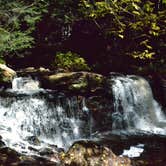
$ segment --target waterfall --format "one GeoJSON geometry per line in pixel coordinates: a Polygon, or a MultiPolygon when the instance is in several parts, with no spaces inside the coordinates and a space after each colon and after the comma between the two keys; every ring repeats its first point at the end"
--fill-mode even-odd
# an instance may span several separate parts
{"type": "Polygon", "coordinates": [[[37,80],[33,80],[29,78],[16,78],[13,82],[13,94],[16,91],[20,91],[23,95],[19,96],[14,96],[12,95],[7,97],[0,96],[0,134],[7,145],[21,152],[27,151],[30,145],[27,140],[30,137],[36,137],[42,142],[56,145],[60,147],[66,148],[72,144],[74,140],[85,138],[89,137],[89,130],[85,115],[88,110],[86,106],[85,98],[71,97],[66,97],[62,95],[61,96],[55,93],[46,93],[48,92],[31,95],[33,90],[40,92],[39,84],[37,80]],[[28,90],[29,94],[24,95],[28,90]]]}
{"type": "MultiPolygon", "coordinates": [[[[98,130],[91,124],[95,124],[99,123],[93,119],[94,113],[90,111],[86,105],[86,101],[85,97],[68,97],[61,93],[58,93],[54,91],[41,89],[39,81],[33,79],[29,77],[19,77],[14,79],[12,88],[9,93],[2,91],[0,94],[0,134],[7,146],[15,149],[20,152],[25,153],[31,152],[28,148],[32,146],[38,149],[49,144],[57,145],[58,147],[67,148],[76,140],[81,139],[92,139],[92,134],[94,137],[94,132],[98,130]],[[40,142],[40,145],[35,145],[29,142],[29,138],[38,138],[40,142]]],[[[105,123],[101,121],[112,121],[112,132],[117,131],[143,131],[160,134],[166,134],[166,118],[161,109],[158,103],[154,100],[151,88],[148,82],[144,78],[136,76],[111,76],[111,86],[113,94],[114,111],[104,115],[108,118],[101,118],[99,124],[101,124],[99,127],[103,128],[105,123]],[[107,115],[112,112],[112,117],[107,115]]],[[[111,128],[111,125],[106,127],[110,132],[111,128]]]]}
{"type": "Polygon", "coordinates": [[[32,91],[36,90],[37,92],[40,88],[39,89],[40,84],[38,80],[34,80],[30,77],[17,77],[13,79],[12,86],[12,90],[15,91],[21,91],[23,92],[32,91]]]}
{"type": "Polygon", "coordinates": [[[160,107],[158,103],[154,100],[151,88],[149,84],[144,78],[137,76],[132,75],[130,76],[113,76],[111,80],[112,80],[113,84],[112,86],[112,90],[114,98],[114,112],[112,115],[112,122],[113,120],[112,126],[113,130],[121,129],[132,130],[141,130],[155,133],[166,134],[166,118],[160,107]]]}

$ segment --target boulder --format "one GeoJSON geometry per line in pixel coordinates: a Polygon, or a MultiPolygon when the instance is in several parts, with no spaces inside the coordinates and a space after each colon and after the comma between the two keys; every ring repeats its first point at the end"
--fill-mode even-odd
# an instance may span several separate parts
{"type": "Polygon", "coordinates": [[[121,157],[116,156],[109,148],[98,145],[98,144],[91,141],[77,141],[79,142],[75,142],[66,153],[62,153],[61,155],[62,165],[65,166],[74,166],[72,165],[81,166],[131,166],[131,162],[129,158],[121,157]]]}
{"type": "Polygon", "coordinates": [[[0,64],[0,86],[8,87],[11,83],[13,78],[14,78],[15,75],[16,77],[16,72],[10,68],[8,67],[4,64],[0,64]]]}
{"type": "Polygon", "coordinates": [[[66,73],[61,73],[53,74],[48,76],[44,76],[41,80],[41,86],[44,88],[57,90],[71,92],[82,93],[86,94],[101,93],[103,90],[104,92],[104,83],[105,77],[99,74],[88,72],[64,72],[66,73]]]}
{"type": "Polygon", "coordinates": [[[17,70],[17,75],[20,76],[24,76],[22,77],[26,76],[30,76],[29,75],[33,77],[34,76],[35,77],[39,77],[43,75],[47,75],[52,73],[53,72],[49,70],[49,69],[41,67],[40,68],[28,67],[23,69],[22,69],[18,71],[17,70]]]}

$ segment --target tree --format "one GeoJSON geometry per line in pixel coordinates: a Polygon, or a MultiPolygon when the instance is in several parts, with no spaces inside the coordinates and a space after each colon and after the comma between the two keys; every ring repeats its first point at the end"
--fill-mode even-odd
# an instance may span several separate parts
{"type": "Polygon", "coordinates": [[[20,1],[14,0],[2,0],[4,1],[0,1],[0,56],[2,57],[9,54],[14,53],[16,54],[21,50],[32,47],[34,43],[35,39],[33,38],[32,34],[35,29],[35,27],[36,23],[42,19],[42,13],[48,12],[47,11],[47,3],[41,0],[28,1],[24,0],[20,1]]]}

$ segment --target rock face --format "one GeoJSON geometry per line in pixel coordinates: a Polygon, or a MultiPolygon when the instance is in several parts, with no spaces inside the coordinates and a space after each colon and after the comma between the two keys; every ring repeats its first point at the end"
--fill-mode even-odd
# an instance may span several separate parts
{"type": "Polygon", "coordinates": [[[89,141],[81,141],[74,143],[70,148],[68,152],[64,153],[61,155],[62,165],[65,166],[87,166],[131,166],[131,162],[130,159],[116,156],[111,150],[106,147],[101,146],[93,142],[89,141]]]}
{"type": "Polygon", "coordinates": [[[91,96],[87,98],[86,99],[86,105],[89,110],[91,115],[89,116],[93,117],[92,124],[91,123],[93,131],[94,132],[99,131],[104,132],[106,129],[106,131],[111,130],[112,122],[112,118],[113,106],[113,102],[111,105],[111,99],[103,96],[91,96]]]}
{"type": "Polygon", "coordinates": [[[159,102],[160,102],[160,104],[166,108],[166,71],[163,71],[163,73],[154,73],[150,75],[147,76],[147,80],[148,80],[151,86],[155,99],[159,102]]]}
{"type": "Polygon", "coordinates": [[[12,80],[15,75],[16,77],[16,72],[10,68],[8,67],[4,64],[0,64],[0,86],[2,86],[6,87],[10,85],[12,80]]]}
{"type": "Polygon", "coordinates": [[[104,91],[104,80],[105,80],[104,76],[103,76],[99,74],[87,72],[67,72],[65,73],[59,73],[46,76],[41,79],[41,84],[43,88],[53,89],[56,90],[72,92],[90,94],[96,93],[100,93],[104,91]]]}

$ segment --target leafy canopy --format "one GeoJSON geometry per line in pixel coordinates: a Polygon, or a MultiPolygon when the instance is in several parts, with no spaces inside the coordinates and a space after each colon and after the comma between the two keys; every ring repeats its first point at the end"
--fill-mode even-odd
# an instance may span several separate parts
{"type": "MultiPolygon", "coordinates": [[[[33,34],[37,27],[37,23],[43,20],[46,13],[52,22],[55,22],[57,26],[62,27],[60,30],[64,31],[65,27],[69,27],[68,29],[72,32],[72,27],[75,22],[82,20],[87,20],[93,22],[103,38],[112,42],[116,47],[117,52],[114,55],[127,56],[142,59],[150,59],[163,56],[165,44],[166,24],[166,10],[163,9],[166,5],[166,0],[161,1],[147,0],[95,0],[62,0],[58,1],[54,0],[4,0],[0,2],[0,56],[27,49],[35,46],[36,39],[33,34]]],[[[50,36],[51,39],[57,37],[52,35],[57,33],[52,32],[50,36]]],[[[47,42],[47,40],[45,41],[50,44],[53,40],[47,42]]],[[[46,35],[44,39],[49,39],[46,35]]],[[[46,24],[50,24],[50,22],[46,22],[46,24]]]]}
{"type": "MultiPolygon", "coordinates": [[[[97,1],[91,4],[90,1],[82,0],[81,6],[80,10],[84,16],[84,18],[89,19],[95,22],[98,27],[103,35],[107,38],[116,38],[121,41],[121,43],[124,47],[119,49],[119,54],[128,55],[133,57],[142,59],[151,58],[158,53],[153,42],[157,38],[162,40],[156,42],[162,42],[163,37],[166,33],[165,25],[166,15],[166,10],[161,10],[155,6],[157,6],[159,2],[152,1],[148,0],[147,1],[139,0],[119,0],[97,1]]],[[[166,1],[163,1],[163,5],[165,5],[166,1]]]]}

